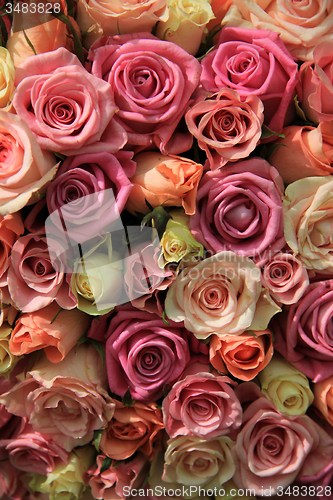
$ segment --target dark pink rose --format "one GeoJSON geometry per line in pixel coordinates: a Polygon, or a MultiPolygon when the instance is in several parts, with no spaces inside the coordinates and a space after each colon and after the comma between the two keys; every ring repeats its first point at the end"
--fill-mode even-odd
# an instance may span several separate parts
{"type": "Polygon", "coordinates": [[[64,223],[69,237],[75,241],[82,242],[92,238],[96,235],[103,233],[103,228],[110,232],[110,224],[119,222],[120,213],[123,211],[133,184],[128,179],[127,172],[131,173],[135,171],[135,163],[131,161],[132,153],[127,151],[118,152],[120,160],[113,154],[103,152],[90,154],[79,155],[67,158],[60,168],[56,177],[49,186],[46,197],[48,209],[53,223],[57,226],[58,230],[62,230],[64,223]],[[52,212],[56,212],[54,217],[52,212]]]}
{"type": "Polygon", "coordinates": [[[102,80],[91,75],[81,64],[75,55],[62,47],[54,51],[27,58],[16,70],[15,84],[16,88],[13,103],[16,112],[28,125],[30,129],[34,134],[41,148],[59,152],[67,156],[79,153],[107,152],[114,153],[123,147],[126,142],[126,134],[123,128],[113,118],[117,108],[113,100],[110,85],[102,80]]]}
{"type": "Polygon", "coordinates": [[[61,270],[61,265],[56,269],[53,267],[49,253],[46,239],[43,235],[29,234],[18,239],[12,249],[11,260],[11,264],[8,270],[8,287],[11,298],[17,307],[23,312],[33,312],[45,307],[55,300],[59,306],[65,309],[73,309],[76,305],[76,301],[65,278],[65,274],[61,270]]]}
{"type": "Polygon", "coordinates": [[[197,360],[208,361],[208,348],[198,340],[180,324],[168,320],[169,326],[157,315],[138,310],[131,306],[126,306],[120,309],[111,321],[109,330],[110,335],[106,343],[106,363],[110,390],[120,396],[124,396],[129,387],[133,399],[147,402],[155,400],[162,396],[164,387],[174,383],[179,377],[188,364],[197,360]]]}
{"type": "Polygon", "coordinates": [[[163,401],[162,409],[165,428],[169,436],[173,438],[180,435],[196,436],[207,439],[228,434],[240,426],[242,419],[242,409],[239,401],[232,388],[235,383],[225,376],[219,376],[217,372],[210,374],[209,365],[195,363],[186,369],[179,380],[173,386],[163,401]]]}
{"type": "Polygon", "coordinates": [[[251,256],[258,255],[273,245],[280,248],[284,245],[282,199],[283,187],[283,181],[276,169],[263,159],[259,158],[250,158],[250,159],[227,165],[221,169],[207,172],[204,175],[199,185],[197,196],[197,209],[195,215],[190,218],[190,229],[195,238],[213,253],[230,250],[240,255],[251,256]]]}
{"type": "Polygon", "coordinates": [[[217,47],[206,55],[201,62],[202,68],[201,83],[206,90],[216,92],[227,86],[237,91],[241,97],[247,97],[251,94],[259,96],[264,105],[264,123],[272,130],[281,133],[284,126],[289,125],[295,116],[294,98],[296,94],[300,95],[298,72],[298,66],[280,39],[279,33],[263,30],[253,30],[240,28],[226,27],[222,30],[217,47]]]}
{"type": "Polygon", "coordinates": [[[9,460],[2,460],[0,470],[0,498],[3,500],[30,500],[30,496],[28,491],[23,484],[21,479],[23,474],[22,472],[17,470],[11,463],[9,460]]]}
{"type": "Polygon", "coordinates": [[[236,443],[232,451],[236,466],[236,471],[233,480],[238,488],[251,488],[255,489],[256,494],[260,495],[262,488],[269,489],[273,495],[277,493],[277,487],[281,486],[284,489],[296,479],[303,481],[309,476],[313,477],[328,466],[333,461],[333,439],[318,425],[306,415],[291,419],[278,412],[273,403],[262,397],[252,403],[245,411],[243,417],[243,426],[237,437],[236,443]]]}
{"type": "Polygon", "coordinates": [[[88,57],[92,62],[92,74],[107,81],[112,86],[112,94],[116,105],[119,109],[116,116],[117,121],[124,127],[128,135],[128,144],[132,146],[138,146],[140,150],[155,145],[165,154],[179,154],[189,149],[192,144],[192,137],[188,132],[182,134],[175,131],[188,105],[192,95],[198,84],[201,70],[200,64],[196,59],[174,43],[163,41],[148,33],[131,34],[99,39],[91,48],[88,57]]]}
{"type": "Polygon", "coordinates": [[[149,470],[149,461],[139,452],[133,459],[117,462],[112,460],[110,467],[103,471],[101,471],[106,455],[98,455],[96,461],[96,466],[88,471],[87,475],[88,483],[91,488],[92,494],[95,499],[107,500],[124,499],[124,491],[139,488],[141,487],[146,477],[149,470]]]}
{"type": "Polygon", "coordinates": [[[5,444],[5,448],[9,453],[9,457],[10,461],[15,468],[22,471],[45,475],[53,471],[57,463],[61,462],[66,463],[68,459],[68,453],[62,448],[53,442],[52,438],[46,437],[34,430],[30,424],[28,424],[27,419],[22,418],[20,427],[14,436],[10,439],[0,441],[0,446],[5,444]]]}
{"type": "Polygon", "coordinates": [[[332,321],[333,309],[333,280],[328,280],[310,284],[299,301],[291,306],[282,313],[278,315],[272,327],[276,337],[274,348],[279,352],[300,371],[316,383],[333,375],[333,325],[332,321]]]}

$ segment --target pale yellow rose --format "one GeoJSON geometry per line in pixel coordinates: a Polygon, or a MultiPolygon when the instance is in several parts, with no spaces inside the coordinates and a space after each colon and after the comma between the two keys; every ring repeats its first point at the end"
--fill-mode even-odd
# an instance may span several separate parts
{"type": "Polygon", "coordinates": [[[195,55],[198,51],[205,28],[209,21],[215,17],[209,1],[205,0],[168,0],[169,12],[170,12],[169,19],[163,22],[159,22],[156,32],[156,36],[163,40],[170,41],[178,45],[184,49],[190,54],[195,55]]]}
{"type": "Polygon", "coordinates": [[[162,253],[161,257],[159,259],[159,264],[162,268],[168,263],[181,261],[184,257],[197,256],[203,257],[203,247],[192,235],[189,226],[190,217],[184,213],[184,211],[180,209],[176,209],[169,212],[169,214],[172,218],[167,222],[166,228],[160,242],[162,253]]]}
{"type": "Polygon", "coordinates": [[[10,102],[13,96],[14,90],[14,85],[15,71],[13,62],[10,54],[8,50],[4,47],[0,47],[0,108],[5,108],[10,102]]]}
{"type": "Polygon", "coordinates": [[[266,329],[271,317],[280,310],[272,300],[266,290],[261,287],[260,271],[251,259],[226,251],[214,255],[200,262],[195,266],[185,268],[171,285],[167,294],[165,304],[165,310],[167,317],[176,322],[184,321],[184,326],[200,339],[205,339],[213,333],[221,337],[226,334],[239,335],[247,329],[260,330],[266,329]]]}
{"type": "Polygon", "coordinates": [[[71,285],[72,291],[78,302],[77,308],[91,315],[101,315],[111,311],[117,304],[123,289],[123,263],[117,252],[113,251],[112,246],[110,233],[107,233],[104,239],[97,245],[83,255],[83,257],[74,264],[74,271],[71,278],[71,285]]]}
{"type": "Polygon", "coordinates": [[[286,189],[283,203],[285,224],[284,229],[286,242],[307,269],[312,269],[316,271],[324,271],[333,272],[333,242],[332,238],[333,230],[333,181],[331,176],[323,177],[309,177],[298,180],[289,185],[286,189]]]}
{"type": "Polygon", "coordinates": [[[261,384],[261,389],[267,398],[274,403],[279,412],[292,416],[299,416],[305,414],[308,408],[312,403],[314,399],[313,394],[310,389],[309,382],[306,376],[300,372],[289,363],[280,355],[275,353],[269,364],[259,373],[258,377],[261,384]]]}
{"type": "Polygon", "coordinates": [[[238,27],[248,29],[260,29],[278,32],[287,48],[296,59],[303,61],[311,60],[313,57],[313,51],[318,42],[333,40],[333,2],[330,0],[309,0],[306,2],[300,2],[296,0],[288,0],[284,1],[278,0],[234,0],[222,22],[228,26],[238,27]]]}
{"type": "MultiPolygon", "coordinates": [[[[199,438],[184,436],[179,436],[168,441],[168,447],[165,453],[165,459],[164,472],[162,478],[164,482],[178,483],[187,486],[200,486],[202,490],[219,489],[221,485],[233,477],[235,470],[235,466],[231,451],[234,443],[228,436],[221,436],[208,440],[199,438]]],[[[183,498],[192,498],[197,496],[198,491],[193,489],[183,498]]]]}
{"type": "Polygon", "coordinates": [[[9,348],[9,344],[12,328],[5,321],[0,327],[0,376],[8,374],[15,365],[19,358],[11,353],[9,348]]]}
{"type": "Polygon", "coordinates": [[[47,475],[47,477],[35,474],[32,475],[33,477],[29,485],[33,491],[49,494],[49,500],[77,500],[81,499],[86,489],[84,477],[89,468],[93,465],[95,454],[94,448],[89,446],[77,449],[69,455],[68,463],[64,465],[61,461],[56,465],[55,469],[47,475]]]}
{"type": "Polygon", "coordinates": [[[88,35],[83,40],[86,49],[98,38],[103,35],[111,36],[137,32],[151,32],[153,28],[158,21],[167,21],[169,15],[169,11],[167,5],[167,0],[79,0],[77,5],[76,20],[82,33],[89,30],[88,35]]]}

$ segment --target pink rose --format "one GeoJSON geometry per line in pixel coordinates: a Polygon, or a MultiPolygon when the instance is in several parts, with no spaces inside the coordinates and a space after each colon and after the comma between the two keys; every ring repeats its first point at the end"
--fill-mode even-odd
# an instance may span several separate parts
{"type": "Polygon", "coordinates": [[[66,237],[82,243],[98,234],[103,234],[103,229],[111,231],[110,224],[118,228],[120,215],[126,204],[132,185],[127,176],[135,172],[135,163],[131,161],[132,153],[123,151],[114,155],[104,152],[89,154],[79,155],[66,159],[59,170],[56,177],[49,187],[46,198],[51,221],[61,232],[66,225],[66,237]]]}
{"type": "Polygon", "coordinates": [[[199,359],[207,359],[208,348],[199,342],[181,325],[169,321],[167,326],[159,316],[138,310],[128,305],[120,309],[111,321],[109,331],[111,332],[106,344],[106,363],[108,374],[110,390],[120,396],[124,396],[129,387],[133,399],[141,401],[154,401],[163,395],[163,388],[175,382],[189,363],[199,359]]]}
{"type": "Polygon", "coordinates": [[[0,446],[4,445],[9,454],[10,461],[16,469],[32,473],[44,475],[53,471],[57,463],[62,462],[67,463],[68,457],[68,453],[62,448],[53,442],[49,437],[47,438],[33,429],[31,425],[27,423],[27,419],[23,418],[19,430],[9,439],[0,441],[0,446]]]}
{"type": "Polygon", "coordinates": [[[51,181],[55,174],[58,167],[55,156],[50,151],[42,151],[25,120],[11,113],[0,110],[0,140],[2,145],[0,159],[1,174],[0,183],[0,214],[3,215],[18,211],[25,206],[35,203],[39,199],[41,194],[45,192],[47,184],[51,181]]]}
{"type": "Polygon", "coordinates": [[[227,88],[221,90],[216,94],[203,101],[197,103],[187,111],[185,118],[189,131],[198,141],[199,147],[206,152],[211,170],[224,166],[228,162],[247,157],[255,148],[259,142],[262,131],[261,127],[264,119],[262,102],[256,95],[247,96],[243,102],[236,91],[227,88]]]}
{"type": "Polygon", "coordinates": [[[301,480],[307,476],[315,474],[329,464],[333,458],[333,439],[311,419],[307,415],[291,419],[277,411],[273,403],[262,397],[253,402],[244,412],[242,429],[239,433],[232,454],[236,464],[236,470],[233,480],[238,488],[253,488],[259,496],[262,489],[270,489],[272,495],[277,493],[277,487],[287,488],[297,477],[301,480]]]}
{"type": "Polygon", "coordinates": [[[93,76],[85,70],[75,55],[63,48],[54,51],[27,58],[16,70],[15,84],[17,88],[14,95],[13,104],[17,114],[24,119],[35,136],[41,148],[59,152],[67,156],[72,155],[99,152],[105,152],[114,153],[123,147],[126,141],[126,134],[121,126],[113,120],[117,107],[112,98],[111,87],[105,82],[93,76]]]}
{"type": "Polygon", "coordinates": [[[301,66],[300,75],[303,92],[301,106],[306,115],[309,120],[317,124],[324,121],[332,121],[333,117],[333,104],[332,106],[333,91],[332,87],[333,81],[333,58],[332,54],[333,48],[333,40],[329,40],[318,44],[315,48],[313,55],[313,61],[306,62],[301,66]]]}
{"type": "Polygon", "coordinates": [[[122,35],[114,37],[100,39],[92,46],[88,57],[92,62],[92,74],[107,81],[111,85],[113,97],[116,105],[119,109],[115,119],[124,127],[128,135],[128,145],[137,146],[139,150],[155,145],[160,149],[163,154],[178,154],[189,149],[192,144],[192,136],[187,133],[183,134],[176,131],[178,125],[199,82],[200,70],[200,65],[198,61],[184,50],[172,43],[160,40],[149,33],[141,33],[133,35],[122,35]]]}
{"type": "Polygon", "coordinates": [[[0,397],[0,403],[4,404],[9,412],[27,418],[34,430],[48,436],[57,444],[69,452],[76,446],[81,446],[88,443],[93,439],[94,431],[105,427],[108,421],[112,418],[115,404],[107,392],[106,374],[100,361],[100,355],[94,347],[83,344],[72,350],[60,363],[55,364],[50,362],[45,356],[39,359],[27,374],[26,379],[19,382],[16,386],[0,397]]]}
{"type": "Polygon", "coordinates": [[[333,375],[333,336],[331,322],[333,307],[333,279],[310,284],[299,301],[276,318],[276,322],[272,327],[276,337],[274,347],[279,352],[300,371],[315,382],[321,381],[333,375]]]}
{"type": "Polygon", "coordinates": [[[233,164],[229,164],[221,169],[205,173],[200,183],[197,195],[197,209],[195,215],[191,217],[190,228],[193,235],[208,250],[215,253],[225,250],[230,250],[240,255],[250,256],[259,255],[272,245],[279,247],[284,246],[282,200],[283,182],[276,169],[263,159],[259,158],[252,158],[233,164]]]}
{"type": "Polygon", "coordinates": [[[294,96],[301,93],[295,89],[298,83],[298,66],[280,39],[279,34],[271,31],[234,28],[227,27],[222,30],[217,47],[206,55],[201,62],[202,68],[201,82],[204,88],[211,92],[216,92],[225,87],[229,87],[237,91],[241,97],[248,97],[250,93],[259,96],[264,105],[264,123],[271,129],[278,133],[282,133],[282,128],[291,122],[295,117],[294,96]]]}
{"type": "Polygon", "coordinates": [[[71,309],[76,306],[76,302],[65,279],[65,274],[60,270],[64,267],[60,265],[55,269],[52,264],[48,249],[48,245],[45,236],[31,233],[18,239],[13,247],[11,257],[11,264],[8,270],[8,287],[11,298],[17,307],[23,312],[31,312],[36,311],[48,305],[55,300],[59,306],[65,309],[71,309]]]}
{"type": "Polygon", "coordinates": [[[124,461],[116,463],[114,460],[111,464],[110,467],[102,472],[103,463],[106,457],[105,455],[98,455],[96,460],[97,466],[88,471],[88,483],[91,488],[93,498],[103,500],[114,500],[124,498],[124,492],[141,487],[147,475],[149,468],[149,464],[147,460],[143,455],[139,453],[129,461],[124,461]]]}
{"type": "Polygon", "coordinates": [[[231,386],[235,384],[227,377],[208,372],[210,366],[196,363],[186,369],[179,380],[174,385],[163,401],[162,408],[165,429],[169,436],[173,438],[180,435],[195,436],[207,439],[227,434],[241,426],[242,410],[240,403],[231,386]]]}
{"type": "Polygon", "coordinates": [[[267,252],[267,256],[260,256],[256,261],[257,266],[261,267],[262,275],[262,284],[269,290],[270,296],[280,303],[285,304],[292,304],[298,302],[309,285],[309,277],[306,269],[298,258],[293,253],[280,251],[281,252],[267,252]]]}

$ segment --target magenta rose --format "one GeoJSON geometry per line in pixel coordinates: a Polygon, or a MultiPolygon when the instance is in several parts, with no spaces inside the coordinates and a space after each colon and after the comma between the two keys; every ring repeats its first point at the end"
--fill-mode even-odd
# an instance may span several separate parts
{"type": "Polygon", "coordinates": [[[13,246],[11,257],[11,264],[8,270],[8,287],[11,298],[18,309],[24,312],[33,312],[45,307],[55,300],[59,306],[65,309],[71,309],[76,307],[76,301],[70,290],[69,284],[67,283],[65,274],[61,271],[62,267],[60,262],[56,269],[54,268],[49,253],[47,241],[43,235],[33,234],[29,234],[18,239],[13,246]]]}
{"type": "Polygon", "coordinates": [[[61,231],[65,223],[69,238],[82,243],[98,234],[103,234],[103,229],[110,232],[112,224],[118,229],[120,218],[120,213],[123,211],[133,184],[127,179],[135,170],[135,163],[131,161],[132,152],[122,151],[115,155],[105,152],[73,156],[66,159],[59,170],[55,179],[49,186],[46,197],[48,209],[53,223],[61,231]],[[51,212],[56,212],[53,216],[51,212]]]}
{"type": "Polygon", "coordinates": [[[129,387],[133,399],[148,402],[153,401],[163,396],[163,389],[174,383],[179,377],[188,364],[199,360],[208,363],[208,348],[198,340],[180,324],[170,321],[168,325],[157,315],[138,310],[131,306],[126,306],[121,308],[111,321],[109,331],[111,332],[106,344],[106,363],[110,390],[120,396],[124,396],[129,387]]]}
{"type": "Polygon", "coordinates": [[[279,33],[263,30],[254,30],[238,28],[224,27],[221,33],[217,47],[206,55],[201,62],[202,68],[201,83],[206,90],[216,92],[227,86],[237,91],[241,97],[247,97],[251,94],[259,96],[264,105],[264,122],[268,127],[276,132],[281,133],[284,126],[289,125],[295,116],[294,96],[302,90],[298,87],[298,66],[280,39],[279,33]]]}
{"type": "Polygon", "coordinates": [[[261,397],[248,406],[244,413],[242,428],[237,437],[236,443],[232,451],[236,466],[236,470],[233,480],[238,488],[249,488],[254,489],[256,494],[260,495],[262,490],[269,489],[274,496],[278,491],[278,487],[287,488],[296,478],[301,481],[309,476],[314,476],[330,464],[333,458],[333,439],[307,415],[291,419],[277,411],[274,405],[265,398],[261,397]]]}
{"type": "Polygon", "coordinates": [[[276,336],[274,347],[280,353],[301,372],[316,383],[333,375],[333,325],[332,321],[333,313],[333,280],[329,280],[313,283],[306,289],[301,299],[287,310],[277,316],[273,324],[273,330],[276,336]]]}
{"type": "Polygon", "coordinates": [[[164,154],[179,154],[189,149],[192,144],[192,136],[188,133],[183,134],[175,131],[190,101],[191,97],[199,82],[201,68],[199,63],[196,59],[174,43],[162,41],[149,33],[134,34],[100,38],[91,48],[88,57],[92,62],[92,74],[107,81],[111,85],[113,97],[116,105],[119,109],[116,116],[117,121],[124,127],[128,135],[128,145],[137,146],[139,150],[155,145],[164,154]]]}
{"type": "Polygon", "coordinates": [[[261,253],[269,247],[273,245],[281,248],[284,244],[282,200],[283,186],[283,181],[276,169],[263,159],[259,158],[250,158],[250,159],[227,165],[221,169],[205,173],[199,185],[197,196],[197,209],[195,215],[190,218],[190,229],[195,238],[214,254],[222,251],[229,250],[241,255],[252,257],[261,253]]]}
{"type": "Polygon", "coordinates": [[[22,471],[44,475],[53,471],[57,463],[62,462],[67,464],[68,458],[68,453],[62,448],[53,442],[50,437],[46,437],[34,430],[30,424],[28,424],[27,419],[22,418],[20,427],[14,436],[10,439],[0,441],[0,446],[5,445],[5,449],[9,452],[9,457],[10,461],[15,468],[22,471]]]}
{"type": "Polygon", "coordinates": [[[198,102],[188,110],[185,116],[186,123],[190,132],[198,141],[199,147],[206,152],[211,170],[224,166],[229,161],[234,161],[248,156],[255,148],[259,142],[262,131],[262,125],[264,118],[262,101],[256,96],[251,94],[242,101],[238,93],[225,87],[217,93],[202,101],[198,102]]]}
{"type": "Polygon", "coordinates": [[[75,55],[62,47],[54,51],[36,55],[28,58],[17,68],[15,81],[16,89],[14,96],[13,103],[16,112],[28,125],[30,129],[34,134],[41,148],[59,152],[67,156],[79,153],[107,152],[114,153],[123,147],[126,142],[126,134],[123,128],[113,118],[117,109],[112,97],[110,85],[100,79],[93,76],[84,68],[75,55]]]}
{"type": "Polygon", "coordinates": [[[208,365],[196,363],[186,369],[179,380],[173,386],[163,401],[162,407],[163,419],[167,433],[172,438],[181,435],[195,436],[208,439],[227,434],[241,426],[242,416],[242,409],[239,401],[231,386],[236,384],[225,376],[219,376],[217,372],[211,374],[208,365]]]}

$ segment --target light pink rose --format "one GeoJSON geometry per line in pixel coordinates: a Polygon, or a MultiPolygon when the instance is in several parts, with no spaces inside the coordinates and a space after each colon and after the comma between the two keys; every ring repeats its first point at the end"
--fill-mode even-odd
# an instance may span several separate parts
{"type": "Polygon", "coordinates": [[[54,470],[56,463],[62,462],[66,464],[68,457],[68,453],[62,448],[53,442],[52,438],[46,437],[33,429],[31,425],[27,423],[27,419],[23,418],[19,429],[11,439],[4,440],[0,440],[0,446],[4,446],[9,453],[9,457],[10,461],[15,468],[23,471],[37,474],[46,475],[54,470]]]}
{"type": "Polygon", "coordinates": [[[0,140],[1,144],[0,165],[1,169],[0,184],[0,214],[3,215],[18,211],[26,205],[34,203],[40,198],[40,194],[44,193],[48,184],[54,176],[58,167],[55,156],[50,152],[46,151],[42,151],[28,125],[25,120],[11,113],[0,110],[0,140]]]}
{"type": "Polygon", "coordinates": [[[296,88],[299,82],[298,71],[298,66],[280,39],[279,35],[270,31],[233,28],[225,27],[221,33],[218,45],[204,57],[201,63],[202,67],[201,83],[206,90],[216,92],[225,87],[231,88],[237,91],[241,97],[247,97],[251,94],[257,95],[264,104],[264,123],[271,129],[278,133],[295,118],[295,111],[294,98],[296,94],[296,88]]]}
{"type": "Polygon", "coordinates": [[[45,307],[55,300],[59,306],[65,309],[73,309],[76,305],[76,301],[65,278],[64,272],[62,272],[63,267],[60,262],[56,269],[53,267],[49,253],[47,241],[45,236],[31,233],[18,239],[13,247],[11,257],[11,264],[8,270],[8,287],[11,298],[16,306],[23,312],[31,312],[36,311],[45,307]]]}
{"type": "Polygon", "coordinates": [[[333,106],[332,102],[333,96],[333,57],[332,53],[333,49],[333,38],[332,40],[320,43],[316,46],[313,55],[314,60],[304,63],[300,69],[300,76],[303,90],[302,95],[301,106],[307,118],[311,121],[317,124],[324,121],[332,121],[333,117],[333,106]]]}
{"type": "Polygon", "coordinates": [[[221,169],[205,173],[199,185],[197,196],[197,206],[195,214],[190,218],[190,228],[193,235],[208,250],[215,253],[225,250],[230,250],[240,255],[245,255],[251,257],[261,254],[273,245],[281,248],[284,244],[282,197],[284,188],[282,179],[275,168],[262,158],[251,158],[234,164],[230,163],[221,169]]]}
{"type": "Polygon", "coordinates": [[[52,363],[44,356],[36,362],[32,369],[28,371],[26,378],[0,397],[0,403],[4,404],[9,412],[27,418],[34,430],[48,436],[58,445],[70,452],[74,447],[83,445],[88,443],[93,439],[94,431],[103,428],[112,417],[115,404],[107,392],[106,372],[103,370],[100,355],[94,347],[83,344],[70,352],[61,362],[56,364],[52,363]]]}
{"type": "Polygon", "coordinates": [[[210,373],[208,365],[196,363],[185,369],[180,379],[174,385],[163,401],[162,405],[163,419],[167,434],[173,438],[180,435],[196,436],[207,439],[228,434],[240,426],[242,418],[242,409],[239,401],[232,388],[235,384],[228,377],[220,376],[216,372],[210,373]]]}
{"type": "Polygon", "coordinates": [[[280,303],[285,304],[292,304],[298,302],[309,285],[309,277],[306,269],[298,258],[293,254],[289,252],[285,252],[281,251],[276,253],[267,251],[267,256],[264,254],[256,260],[256,264],[261,268],[262,276],[262,285],[268,289],[271,296],[280,303]]]}
{"type": "Polygon", "coordinates": [[[27,58],[17,69],[15,82],[16,88],[13,101],[13,105],[18,115],[23,119],[34,134],[41,148],[59,152],[67,156],[72,155],[99,152],[105,152],[114,153],[123,147],[126,141],[126,134],[121,126],[113,120],[117,107],[114,102],[110,85],[100,79],[93,76],[84,68],[75,55],[62,47],[54,51],[27,58]]]}
{"type": "Polygon", "coordinates": [[[199,343],[192,334],[181,325],[169,321],[167,326],[159,316],[138,310],[131,306],[126,306],[119,309],[115,317],[111,321],[109,329],[109,337],[106,343],[106,363],[110,390],[120,396],[124,396],[128,388],[133,398],[139,401],[149,402],[154,401],[163,395],[163,388],[172,384],[177,380],[187,365],[201,359],[202,363],[207,358],[208,350],[207,346],[199,343]]]}
{"type": "Polygon", "coordinates": [[[224,166],[228,162],[247,157],[256,147],[260,139],[264,117],[263,111],[264,109],[262,101],[256,95],[250,95],[242,100],[237,92],[231,89],[226,88],[204,100],[197,103],[187,111],[185,118],[189,131],[198,141],[199,147],[206,152],[211,170],[224,166]]]}
{"type": "Polygon", "coordinates": [[[193,138],[189,133],[181,133],[176,130],[181,119],[199,82],[201,68],[199,62],[185,51],[173,43],[160,40],[149,33],[138,33],[134,35],[123,35],[100,39],[91,48],[88,57],[92,62],[92,74],[107,81],[111,85],[114,101],[119,110],[116,115],[116,119],[125,129],[128,135],[128,147],[137,146],[137,150],[157,146],[163,154],[178,154],[187,150],[191,147],[193,138]]]}
{"type": "Polygon", "coordinates": [[[261,489],[269,489],[273,495],[277,493],[277,486],[285,488],[297,478],[301,480],[320,471],[333,460],[333,439],[311,419],[307,415],[291,419],[278,412],[273,403],[262,397],[252,403],[244,412],[242,429],[239,433],[232,454],[236,464],[236,470],[233,480],[238,488],[253,488],[256,494],[260,495],[261,489]]]}
{"type": "Polygon", "coordinates": [[[135,457],[128,461],[124,461],[120,462],[112,461],[110,466],[105,471],[101,472],[104,460],[106,459],[106,455],[98,455],[96,461],[96,467],[89,470],[87,474],[88,482],[94,498],[102,500],[114,500],[124,498],[124,488],[133,489],[140,488],[147,475],[149,468],[149,464],[147,460],[143,455],[139,453],[135,457]]]}

